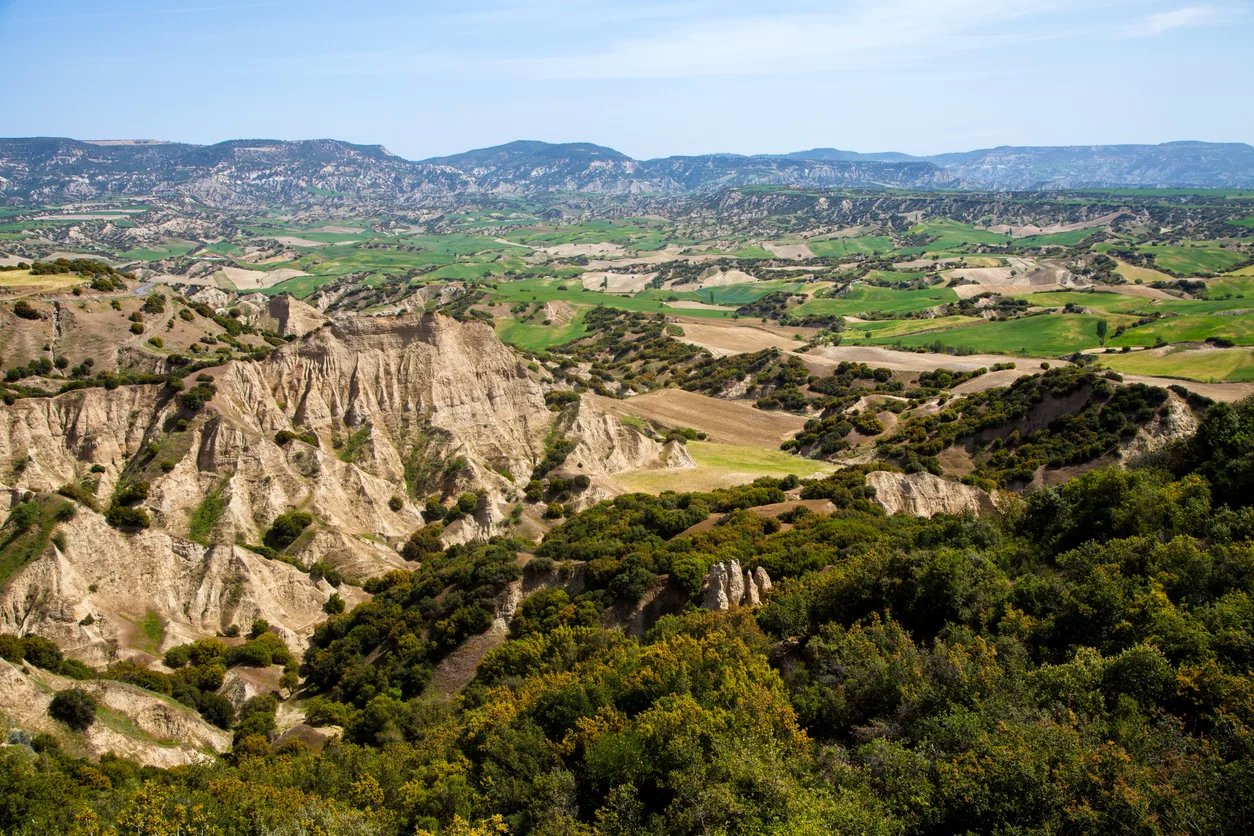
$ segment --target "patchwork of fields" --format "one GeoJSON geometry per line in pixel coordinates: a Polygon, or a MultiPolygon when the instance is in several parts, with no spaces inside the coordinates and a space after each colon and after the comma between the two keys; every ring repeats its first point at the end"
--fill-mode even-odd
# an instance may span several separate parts
{"type": "MultiPolygon", "coordinates": [[[[382,217],[299,221],[276,213],[240,221],[232,232],[202,240],[164,233],[106,254],[113,263],[177,275],[186,269],[229,290],[309,297],[333,282],[393,292],[431,285],[466,287],[493,320],[501,338],[526,351],[539,352],[588,335],[587,313],[600,305],[694,324],[742,319],[785,326],[803,324],[829,329],[828,342],[946,354],[984,353],[1050,360],[1090,351],[1111,368],[1205,380],[1245,380],[1254,334],[1254,251],[1246,230],[1254,229],[1254,213],[1240,214],[1226,222],[1233,236],[1160,238],[1152,230],[1111,226],[1123,212],[1036,225],[913,214],[906,223],[854,225],[763,234],[741,231],[706,239],[655,215],[555,221],[535,205],[506,205],[448,213],[438,231],[382,217]],[[1087,260],[1113,253],[1112,280],[1128,282],[1125,292],[1087,292],[1085,275],[1071,272],[1087,260]],[[988,295],[1023,301],[1027,308],[973,304],[988,295]],[[1181,278],[1206,277],[1205,292],[1172,287],[1181,278]]],[[[0,212],[0,239],[21,240],[81,223],[104,222],[132,230],[151,206],[134,204],[80,210],[42,207],[36,215],[9,206],[0,212]]],[[[722,345],[712,331],[717,351],[736,351],[739,344],[788,347],[792,332],[746,331],[722,345]]],[[[9,294],[53,289],[60,279],[0,275],[9,294]]],[[[1142,199],[1146,193],[1131,189],[1126,199],[1142,199]]]]}

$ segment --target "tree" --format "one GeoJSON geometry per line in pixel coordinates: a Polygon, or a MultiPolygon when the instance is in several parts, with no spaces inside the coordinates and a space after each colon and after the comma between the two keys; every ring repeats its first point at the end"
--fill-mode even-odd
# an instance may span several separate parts
{"type": "Polygon", "coordinates": [[[438,555],[443,552],[444,546],[440,539],[444,526],[439,523],[434,523],[416,530],[408,539],[402,548],[401,553],[405,560],[415,562],[425,560],[438,555]]]}
{"type": "Polygon", "coordinates": [[[97,703],[93,696],[81,689],[75,688],[58,692],[49,704],[48,712],[50,716],[64,723],[72,729],[80,732],[86,730],[95,719],[97,703]]]}
{"type": "Polygon", "coordinates": [[[1099,319],[1096,324],[1096,331],[1100,344],[1104,346],[1106,342],[1108,330],[1108,321],[1105,319],[1099,319]]]}
{"type": "Polygon", "coordinates": [[[279,551],[292,544],[313,521],[313,516],[306,512],[295,511],[279,515],[274,521],[264,536],[264,545],[279,551]]]}

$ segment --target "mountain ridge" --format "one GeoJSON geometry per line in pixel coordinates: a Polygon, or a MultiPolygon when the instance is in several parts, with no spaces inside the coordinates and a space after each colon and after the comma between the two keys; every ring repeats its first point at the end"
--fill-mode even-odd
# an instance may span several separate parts
{"type": "Polygon", "coordinates": [[[275,204],[373,203],[401,206],[431,205],[471,194],[526,196],[560,193],[663,196],[750,185],[816,188],[1015,191],[1134,187],[1254,188],[1254,146],[1242,143],[1174,142],[1151,145],[1006,146],[920,157],[894,152],[861,153],[826,147],[775,155],[702,154],[637,160],[612,148],[586,142],[558,143],[524,140],[423,160],[407,160],[376,144],[365,145],[327,138],[302,140],[237,139],[206,145],[150,140],[81,140],[53,137],[0,138],[0,201],[50,203],[99,198],[172,195],[188,197],[208,205],[244,208],[275,204]]]}

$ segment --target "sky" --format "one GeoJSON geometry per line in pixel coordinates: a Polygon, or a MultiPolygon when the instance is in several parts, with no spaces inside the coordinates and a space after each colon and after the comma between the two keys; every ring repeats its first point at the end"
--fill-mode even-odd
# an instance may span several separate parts
{"type": "Polygon", "coordinates": [[[534,0],[382,0],[271,2],[264,0],[0,0],[0,36],[6,46],[0,92],[0,136],[69,136],[79,138],[146,138],[209,143],[235,138],[334,138],[383,146],[414,160],[522,139],[597,142],[638,158],[715,152],[776,153],[820,147],[927,154],[1003,145],[1150,143],[1186,139],[1254,143],[1254,0],[828,0],[821,2],[714,0],[640,0],[633,2],[534,0]]]}

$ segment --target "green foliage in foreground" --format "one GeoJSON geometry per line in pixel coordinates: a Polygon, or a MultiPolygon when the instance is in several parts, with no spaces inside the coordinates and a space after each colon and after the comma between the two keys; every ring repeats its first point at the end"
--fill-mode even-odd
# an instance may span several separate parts
{"type": "Polygon", "coordinates": [[[524,602],[507,641],[484,659],[472,684],[452,703],[427,697],[408,671],[421,671],[468,621],[456,611],[475,609],[516,576],[514,542],[459,548],[375,584],[375,599],[327,622],[305,660],[323,696],[308,703],[310,721],[345,725],[345,740],[314,754],[298,744],[268,747],[272,705],[247,707],[232,759],[173,771],[143,770],[111,757],[89,765],[42,744],[0,751],[0,827],[9,832],[124,832],[274,833],[720,834],[1030,832],[1242,833],[1254,812],[1254,509],[1254,402],[1210,406],[1197,437],[1167,450],[1156,469],[1100,470],[1031,496],[994,519],[885,517],[869,504],[857,470],[803,486],[803,496],[833,499],[835,514],[793,511],[782,521],[763,519],[749,510],[783,489],[772,481],[718,495],[623,496],[577,515],[553,531],[523,574],[524,588],[552,578],[569,588],[549,588],[524,602]],[[601,618],[635,591],[617,578],[668,567],[677,584],[698,575],[705,561],[732,559],[768,567],[778,582],[766,608],[720,614],[694,610],[663,619],[642,639],[600,626],[601,618]],[[722,524],[684,533],[711,512],[722,524]]]}

